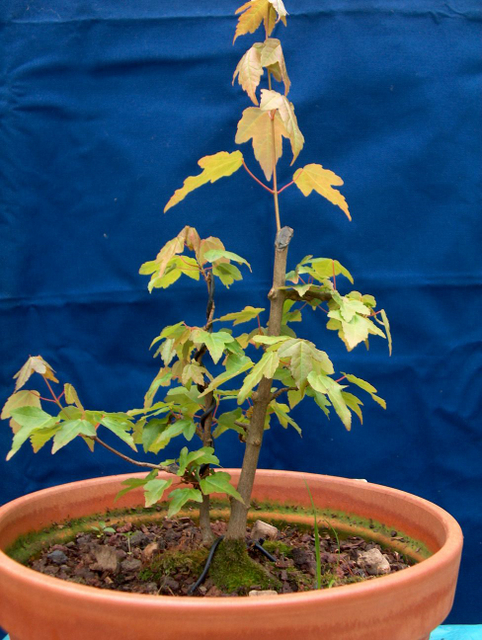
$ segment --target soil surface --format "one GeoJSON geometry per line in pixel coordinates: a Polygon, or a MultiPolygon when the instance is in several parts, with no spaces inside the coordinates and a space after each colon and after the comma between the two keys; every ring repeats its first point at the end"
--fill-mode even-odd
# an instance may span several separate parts
{"type": "MultiPolygon", "coordinates": [[[[29,562],[28,566],[44,574],[68,581],[100,588],[135,593],[186,596],[190,587],[196,582],[204,567],[209,550],[202,546],[199,527],[188,517],[166,519],[136,526],[132,522],[111,524],[107,521],[97,528],[77,534],[74,540],[48,547],[37,557],[29,562]]],[[[275,539],[263,541],[263,546],[277,561],[271,561],[252,545],[248,530],[247,543],[250,557],[262,566],[278,593],[288,593],[316,588],[315,538],[311,529],[289,525],[279,530],[275,539]]],[[[322,588],[329,588],[374,578],[383,571],[366,562],[366,551],[376,549],[382,553],[384,564],[383,573],[392,573],[406,568],[414,562],[396,551],[383,549],[377,544],[358,537],[339,538],[332,532],[323,529],[320,533],[321,552],[322,588]]],[[[228,593],[217,587],[209,573],[193,595],[202,597],[247,595],[250,591],[263,589],[261,585],[253,584],[232,590],[228,593]]],[[[224,521],[216,521],[211,525],[216,536],[224,535],[226,525],[224,521]]]]}

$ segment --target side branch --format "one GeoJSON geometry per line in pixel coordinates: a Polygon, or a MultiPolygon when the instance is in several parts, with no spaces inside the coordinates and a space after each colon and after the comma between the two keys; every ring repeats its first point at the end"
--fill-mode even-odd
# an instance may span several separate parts
{"type": "Polygon", "coordinates": [[[272,393],[271,397],[270,398],[270,402],[274,400],[280,396],[284,393],[290,391],[296,391],[298,387],[283,387],[272,393]]]}
{"type": "Polygon", "coordinates": [[[165,471],[169,473],[176,474],[177,470],[177,465],[172,465],[166,466],[162,465],[158,465],[146,462],[141,462],[127,456],[118,451],[106,443],[96,436],[91,439],[108,450],[124,460],[134,465],[144,468],[152,469],[156,469],[160,471],[165,471]]]}

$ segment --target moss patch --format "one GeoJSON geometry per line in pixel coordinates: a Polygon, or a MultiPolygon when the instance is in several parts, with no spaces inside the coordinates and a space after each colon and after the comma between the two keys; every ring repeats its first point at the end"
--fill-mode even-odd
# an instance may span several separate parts
{"type": "Polygon", "coordinates": [[[268,573],[265,568],[251,559],[248,555],[244,541],[224,540],[219,546],[214,556],[210,571],[210,576],[217,587],[227,593],[237,593],[241,595],[247,594],[251,588],[265,589],[278,589],[282,586],[279,581],[268,573]]]}

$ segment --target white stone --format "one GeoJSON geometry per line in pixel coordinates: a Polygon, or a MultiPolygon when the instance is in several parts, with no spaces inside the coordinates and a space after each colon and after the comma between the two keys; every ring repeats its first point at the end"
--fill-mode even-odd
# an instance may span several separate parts
{"type": "Polygon", "coordinates": [[[250,537],[255,540],[266,539],[276,539],[278,533],[278,529],[273,525],[267,523],[257,519],[251,530],[250,537]]]}
{"type": "Polygon", "coordinates": [[[249,592],[249,596],[255,596],[253,597],[260,596],[269,596],[278,595],[277,591],[271,590],[252,590],[249,592]]]}
{"type": "Polygon", "coordinates": [[[367,551],[360,552],[357,559],[358,566],[366,571],[370,575],[384,575],[391,572],[390,565],[385,555],[382,554],[376,547],[367,551]]]}

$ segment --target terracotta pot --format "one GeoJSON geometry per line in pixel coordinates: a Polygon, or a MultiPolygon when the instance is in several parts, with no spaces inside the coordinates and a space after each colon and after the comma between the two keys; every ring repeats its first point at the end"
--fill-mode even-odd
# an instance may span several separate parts
{"type": "MultiPolygon", "coordinates": [[[[372,518],[423,542],[434,554],[419,564],[397,573],[360,583],[319,591],[252,598],[206,598],[141,595],[107,591],[67,582],[40,574],[17,563],[0,552],[0,625],[9,631],[12,640],[230,640],[250,638],[268,640],[426,640],[433,629],[445,619],[452,606],[462,546],[462,533],[456,521],[442,509],[424,500],[403,492],[355,480],[300,473],[260,470],[257,475],[253,497],[258,500],[310,506],[304,483],[306,479],[318,507],[354,513],[363,518],[372,518]]],[[[65,519],[81,517],[111,508],[120,484],[130,474],[78,482],[40,491],[14,501],[0,508],[0,549],[4,549],[20,535],[65,519]]],[[[135,506],[142,503],[142,493],[133,491],[120,500],[115,506],[135,506]]],[[[240,473],[230,470],[235,481],[240,473]]]]}

